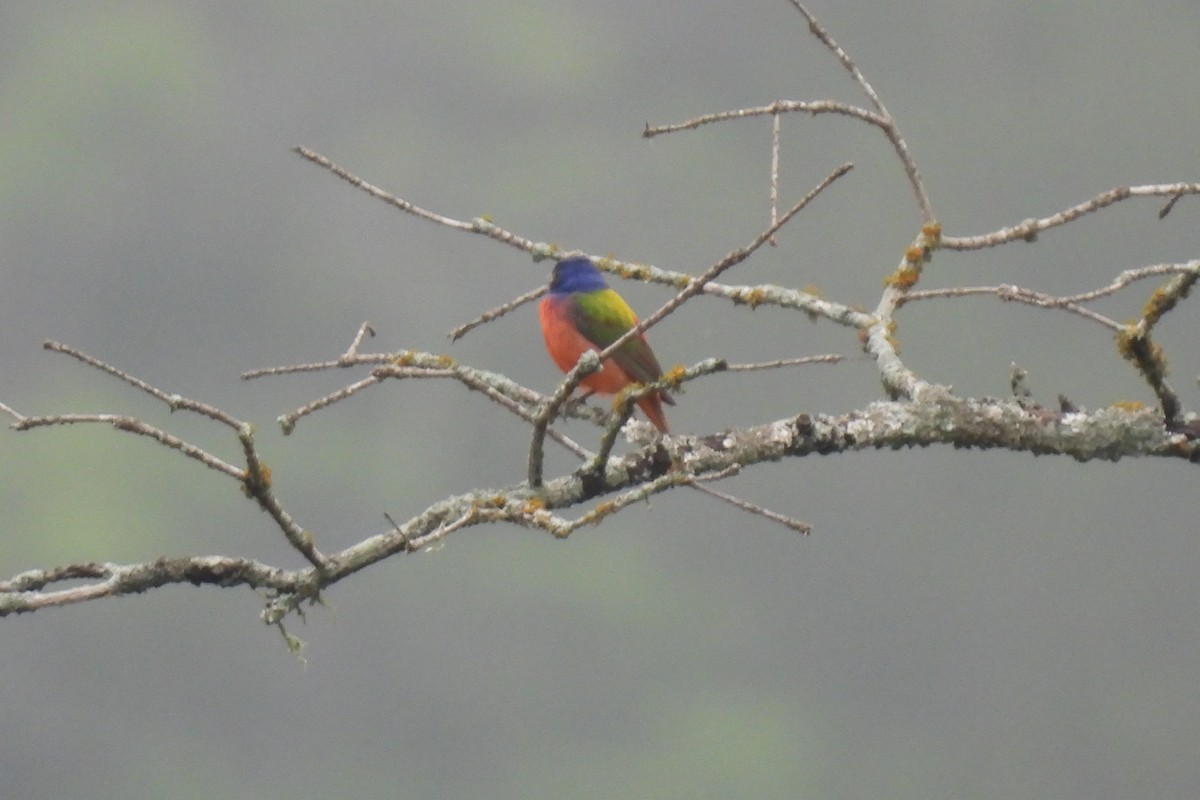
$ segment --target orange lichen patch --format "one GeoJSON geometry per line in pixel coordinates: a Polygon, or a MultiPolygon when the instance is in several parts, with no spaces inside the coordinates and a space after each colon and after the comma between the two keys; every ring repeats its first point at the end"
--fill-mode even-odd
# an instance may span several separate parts
{"type": "Polygon", "coordinates": [[[522,507],[523,514],[530,515],[545,509],[545,501],[540,498],[531,498],[526,501],[522,507]]]}
{"type": "Polygon", "coordinates": [[[675,365],[668,370],[663,374],[662,379],[670,384],[673,388],[677,388],[686,375],[687,369],[682,365],[675,365]]]}
{"type": "Polygon", "coordinates": [[[884,285],[902,291],[907,291],[919,281],[920,271],[906,264],[884,279],[884,285]]]}
{"type": "Polygon", "coordinates": [[[1175,306],[1179,298],[1174,294],[1161,288],[1154,291],[1144,304],[1142,313],[1145,321],[1149,326],[1157,323],[1161,317],[1175,306]]]}
{"type": "Polygon", "coordinates": [[[1117,334],[1117,348],[1122,357],[1134,363],[1140,372],[1152,380],[1161,380],[1170,373],[1162,347],[1149,339],[1142,327],[1135,323],[1126,323],[1117,334]]]}
{"type": "Polygon", "coordinates": [[[248,497],[253,497],[260,491],[269,490],[272,484],[272,472],[265,461],[259,460],[258,465],[258,471],[253,473],[249,470],[243,471],[242,491],[248,497]]]}
{"type": "Polygon", "coordinates": [[[1130,413],[1144,410],[1148,407],[1143,403],[1139,401],[1117,401],[1110,406],[1117,410],[1130,413]]]}
{"type": "Polygon", "coordinates": [[[744,303],[754,310],[758,305],[762,303],[767,299],[767,292],[761,288],[754,288],[749,291],[744,293],[740,299],[744,303]]]}
{"type": "Polygon", "coordinates": [[[905,253],[905,262],[911,265],[919,265],[928,258],[928,250],[917,245],[913,245],[908,248],[905,253]]]}
{"type": "Polygon", "coordinates": [[[1118,352],[1127,360],[1133,360],[1136,356],[1134,349],[1134,343],[1135,339],[1140,339],[1142,335],[1140,328],[1136,322],[1126,322],[1116,336],[1117,346],[1118,352]]]}
{"type": "Polygon", "coordinates": [[[941,223],[937,221],[932,221],[922,226],[921,231],[922,236],[926,239],[927,245],[931,247],[936,247],[940,242],[942,231],[941,223]]]}
{"type": "Polygon", "coordinates": [[[448,369],[453,368],[456,364],[455,360],[451,357],[447,355],[439,355],[435,357],[435,365],[439,368],[448,369]]]}
{"type": "Polygon", "coordinates": [[[618,510],[617,504],[612,502],[602,502],[586,515],[587,519],[587,524],[595,525],[611,514],[618,510]]]}

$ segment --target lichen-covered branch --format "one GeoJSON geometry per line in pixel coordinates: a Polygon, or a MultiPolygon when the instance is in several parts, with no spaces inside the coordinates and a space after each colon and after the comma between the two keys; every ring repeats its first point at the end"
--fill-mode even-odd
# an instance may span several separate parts
{"type": "MultiPolygon", "coordinates": [[[[479,406],[515,416],[530,427],[530,448],[524,464],[514,464],[510,486],[464,490],[395,521],[382,531],[361,533],[354,544],[331,553],[284,506],[251,425],[223,409],[164,390],[73,347],[51,341],[44,345],[160,401],[169,410],[199,414],[240,445],[241,463],[233,463],[140,418],[117,414],[81,413],[33,416],[0,403],[16,432],[96,423],[155,442],[226,476],[264,511],[306,567],[290,569],[225,555],[157,559],[131,564],[89,562],[24,572],[0,582],[0,616],[142,592],[171,583],[251,588],[267,596],[263,619],[276,625],[339,582],[386,558],[419,552],[477,526],[508,523],[563,538],[583,527],[600,524],[647,497],[682,488],[807,534],[810,525],[711,486],[754,465],[786,459],[936,445],[1067,456],[1082,461],[1150,456],[1200,464],[1200,421],[1167,382],[1167,358],[1155,335],[1159,322],[1186,301],[1200,276],[1200,261],[1132,268],[1110,265],[1107,284],[1060,297],[1032,287],[1003,285],[917,289],[939,252],[973,250],[1035,240],[1040,234],[1134,197],[1168,198],[1163,215],[1184,195],[1200,194],[1200,183],[1173,183],[1118,187],[1057,213],[975,236],[946,235],[897,121],[856,64],[802,3],[790,0],[817,37],[867,96],[866,108],[831,100],[785,101],[706,114],[672,125],[645,128],[649,138],[734,120],[770,117],[769,223],[747,243],[705,266],[680,271],[606,257],[594,259],[600,268],[622,279],[646,281],[673,289],[665,303],[601,352],[589,349],[549,395],[520,384],[502,374],[423,349],[363,354],[362,345],[375,331],[365,322],[336,359],[252,370],[243,379],[335,370],[358,371],[341,387],[301,403],[277,418],[286,434],[313,413],[332,413],[357,393],[402,389],[412,380],[451,380],[491,401],[479,406]],[[635,401],[647,392],[669,389],[728,370],[748,382],[758,370],[845,361],[842,355],[811,355],[791,340],[757,364],[729,364],[722,353],[707,353],[690,367],[669,368],[658,382],[622,390],[611,411],[570,400],[582,380],[631,337],[640,335],[701,293],[752,309],[769,304],[842,329],[850,346],[860,346],[874,366],[889,398],[843,413],[813,414],[798,408],[778,420],[724,430],[725,420],[713,420],[708,434],[642,437],[643,425],[629,421],[635,401]],[[851,167],[840,166],[780,216],[781,117],[792,113],[833,114],[883,130],[913,191],[920,223],[903,253],[863,272],[875,287],[884,284],[872,311],[820,296],[819,290],[770,284],[736,285],[719,282],[729,269],[757,255],[764,244],[779,244],[778,231],[851,167]],[[1090,411],[1067,401],[1052,409],[1035,403],[1019,367],[1012,368],[1013,397],[1004,400],[963,397],[917,373],[900,356],[901,312],[912,301],[947,303],[980,294],[1094,322],[1142,376],[1160,407],[1129,401],[1090,411]],[[1141,316],[1122,324],[1089,306],[1152,277],[1164,282],[1141,303],[1141,316]],[[545,439],[562,445],[579,463],[567,474],[545,475],[545,439]],[[563,419],[584,423],[592,438],[568,438],[560,428],[563,419]],[[632,449],[614,456],[621,435],[632,449]]],[[[317,152],[297,146],[298,155],[405,214],[522,250],[536,261],[563,256],[567,251],[505,229],[486,217],[464,220],[440,214],[372,185],[317,152]]],[[[452,329],[452,340],[536,301],[547,289],[538,285],[452,329]]],[[[868,233],[871,221],[847,220],[844,232],[868,233]]]]}

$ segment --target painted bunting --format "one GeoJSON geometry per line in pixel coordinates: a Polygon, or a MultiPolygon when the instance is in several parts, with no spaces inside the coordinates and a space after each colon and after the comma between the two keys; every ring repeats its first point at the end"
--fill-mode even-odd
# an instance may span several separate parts
{"type": "MultiPolygon", "coordinates": [[[[638,323],[636,315],[620,295],[609,288],[602,274],[589,258],[571,257],[558,262],[553,269],[549,292],[541,302],[539,316],[548,354],[564,374],[573,368],[582,354],[588,350],[601,351],[638,323]]],[[[651,383],[661,378],[662,370],[644,335],[640,335],[628,341],[595,372],[583,379],[582,385],[593,392],[601,394],[614,394],[633,383],[651,383]]],[[[675,405],[668,393],[660,391],[642,396],[636,403],[658,430],[665,434],[669,430],[661,404],[675,405]]]]}

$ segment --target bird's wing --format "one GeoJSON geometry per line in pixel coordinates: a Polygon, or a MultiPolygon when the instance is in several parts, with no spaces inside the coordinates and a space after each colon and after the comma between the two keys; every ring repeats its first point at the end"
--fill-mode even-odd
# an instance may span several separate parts
{"type": "MultiPolygon", "coordinates": [[[[637,317],[621,296],[609,288],[593,292],[572,294],[572,314],[576,327],[581,334],[600,349],[607,347],[637,323],[637,317]]],[[[640,383],[648,383],[658,380],[663,372],[644,335],[629,340],[612,358],[632,379],[640,383]]]]}

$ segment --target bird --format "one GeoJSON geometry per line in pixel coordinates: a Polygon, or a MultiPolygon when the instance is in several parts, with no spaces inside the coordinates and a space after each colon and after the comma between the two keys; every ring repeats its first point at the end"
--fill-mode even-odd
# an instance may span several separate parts
{"type": "MultiPolygon", "coordinates": [[[[569,257],[559,261],[553,268],[548,293],[540,303],[539,316],[547,351],[554,363],[565,373],[573,369],[581,355],[589,350],[600,352],[637,324],[638,318],[623,298],[608,286],[602,274],[588,257],[569,257]]],[[[629,340],[602,364],[601,368],[581,381],[582,386],[594,393],[605,395],[615,394],[631,384],[647,384],[661,379],[662,369],[643,333],[629,340]]],[[[659,432],[666,435],[669,431],[662,404],[674,405],[673,399],[662,390],[641,396],[637,401],[638,406],[659,432]]]]}

